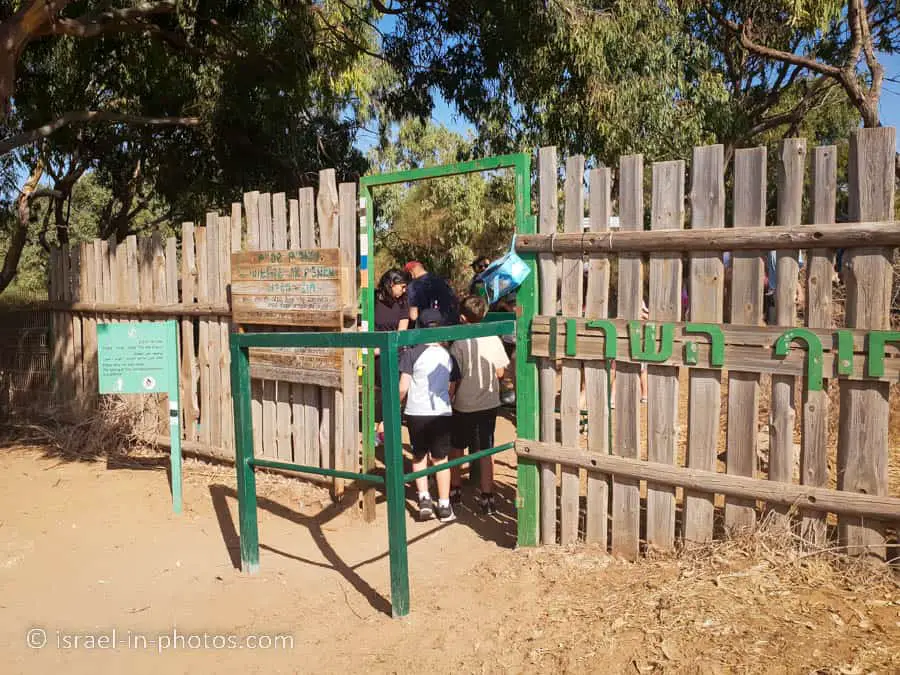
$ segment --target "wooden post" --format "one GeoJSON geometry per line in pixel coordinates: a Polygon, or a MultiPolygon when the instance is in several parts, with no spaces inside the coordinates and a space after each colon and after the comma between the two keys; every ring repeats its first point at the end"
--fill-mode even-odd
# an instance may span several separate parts
{"type": "MultiPolygon", "coordinates": [[[[795,389],[796,379],[792,376],[772,375],[772,386],[769,455],[769,479],[788,483],[792,482],[794,465],[794,434],[797,417],[795,406],[795,389]]],[[[778,201],[777,224],[781,226],[799,225],[802,221],[802,202],[806,157],[806,139],[784,139],[778,166],[778,201]]],[[[777,259],[776,304],[776,321],[779,326],[794,327],[797,317],[798,255],[797,251],[779,251],[777,259]]],[[[784,508],[776,509],[776,513],[785,514],[784,508]]]]}
{"type": "MultiPolygon", "coordinates": [[[[199,405],[200,409],[199,424],[199,438],[201,443],[209,445],[211,438],[209,417],[211,413],[210,388],[210,331],[209,322],[204,316],[199,319],[199,343],[198,350],[199,372],[199,405]]],[[[210,301],[209,286],[207,227],[198,227],[195,231],[197,274],[197,298],[200,303],[210,301]]]]}
{"type": "MultiPolygon", "coordinates": [[[[88,315],[83,319],[84,347],[83,365],[84,369],[84,412],[91,411],[96,407],[98,393],[97,348],[96,316],[88,315]]],[[[81,296],[84,301],[91,302],[96,301],[96,272],[97,268],[93,242],[82,242],[81,247],[81,296]]]]}
{"type": "MultiPolygon", "coordinates": [[[[73,393],[72,406],[74,411],[80,414],[84,412],[84,387],[82,319],[78,314],[73,313],[70,320],[71,324],[73,359],[73,393]]],[[[70,248],[70,265],[69,274],[70,300],[76,302],[82,300],[81,281],[81,247],[77,245],[70,248]]]]}
{"type": "MultiPolygon", "coordinates": [[[[828,380],[824,381],[822,391],[811,391],[804,386],[803,409],[803,424],[801,434],[801,484],[817,487],[826,487],[828,483],[828,453],[827,440],[829,409],[828,380]]],[[[832,303],[833,252],[826,249],[812,249],[809,253],[807,275],[807,305],[805,313],[807,325],[811,328],[833,328],[832,303]]],[[[811,209],[810,220],[814,223],[835,222],[837,149],[834,145],[814,148],[810,192],[811,209]]],[[[824,515],[808,511],[803,514],[801,533],[804,541],[816,546],[824,545],[828,536],[824,515]]]]}
{"type": "MultiPolygon", "coordinates": [[[[609,454],[610,421],[609,396],[609,362],[601,365],[593,361],[585,361],[584,365],[585,393],[588,415],[588,449],[599,454],[609,454]]],[[[608,477],[589,470],[587,476],[587,485],[585,538],[587,543],[599,543],[606,549],[608,530],[608,504],[609,496],[608,477]]],[[[585,317],[592,319],[606,319],[609,314],[610,261],[606,255],[594,253],[589,256],[588,284],[585,309],[585,317]]],[[[591,233],[607,231],[611,213],[611,169],[599,168],[590,171],[590,197],[589,220],[591,233]]]]}
{"type": "MultiPolygon", "coordinates": [[[[221,415],[221,445],[225,453],[230,456],[234,452],[233,433],[233,403],[231,391],[229,334],[230,330],[230,318],[219,316],[217,320],[220,347],[219,360],[219,368],[221,375],[220,405],[221,415]]],[[[230,258],[232,250],[232,240],[234,225],[232,217],[224,216],[218,218],[219,230],[218,255],[219,285],[217,289],[217,301],[224,305],[228,304],[231,270],[230,258]]],[[[240,228],[238,222],[238,237],[240,237],[240,228]]]]}
{"type": "MultiPolygon", "coordinates": [[[[640,364],[621,362],[617,364],[614,399],[616,404],[616,416],[614,453],[622,457],[639,458],[641,438],[640,364]]],[[[612,554],[635,560],[639,553],[641,508],[639,482],[632,479],[613,476],[612,508],[612,554]]],[[[643,197],[643,157],[639,155],[621,157],[620,164],[619,202],[621,229],[638,232],[643,229],[644,210],[643,197]]],[[[618,318],[639,320],[641,316],[643,289],[642,259],[640,254],[624,253],[619,256],[618,281],[618,318]]]]}
{"type": "MultiPolygon", "coordinates": [[[[251,410],[254,453],[263,454],[263,424],[262,407],[263,385],[262,381],[258,379],[251,379],[251,410]]],[[[245,215],[247,223],[247,250],[260,250],[259,213],[259,194],[256,190],[249,193],[245,193],[243,197],[244,201],[245,215]]]]}
{"type": "MultiPolygon", "coordinates": [[[[838,486],[840,490],[877,495],[887,495],[889,383],[881,382],[843,380],[840,384],[840,408],[838,450],[838,486]]],[[[894,217],[895,130],[892,126],[859,130],[851,136],[849,162],[849,208],[851,222],[866,219],[891,221],[894,217]]],[[[891,248],[865,248],[845,252],[843,264],[847,288],[846,323],[848,327],[875,330],[889,330],[892,279],[891,248]]],[[[854,553],[866,553],[883,559],[886,554],[882,530],[877,524],[857,518],[841,517],[839,521],[839,536],[842,543],[851,547],[854,553]]]]}
{"type": "MultiPolygon", "coordinates": [[[[317,211],[320,236],[320,247],[325,248],[336,248],[340,246],[339,197],[334,169],[326,169],[319,172],[319,191],[317,197],[317,211]]],[[[336,415],[339,406],[343,415],[343,400],[339,389],[319,388],[320,406],[319,432],[318,436],[319,450],[317,460],[318,466],[333,467],[336,460],[337,446],[332,443],[335,433],[334,427],[343,423],[336,415]]]]}
{"type": "MultiPolygon", "coordinates": [[[[281,460],[289,462],[295,461],[291,440],[291,405],[290,401],[291,385],[286,382],[275,382],[276,392],[276,456],[281,460]]],[[[283,250],[288,248],[288,226],[286,208],[286,193],[275,193],[272,198],[273,213],[272,228],[272,248],[276,250],[283,250]]]]}
{"type": "MultiPolygon", "coordinates": [[[[563,359],[560,403],[561,439],[564,445],[577,446],[579,440],[581,377],[581,363],[573,359],[563,359]]],[[[563,466],[561,470],[560,528],[562,545],[577,543],[578,536],[580,497],[579,467],[563,466]]],[[[584,156],[575,155],[568,158],[566,164],[564,228],[566,232],[579,233],[583,231],[584,208],[584,156]]],[[[562,261],[562,284],[561,293],[562,315],[568,317],[581,317],[583,305],[583,266],[581,254],[567,254],[562,261]]]]}
{"type": "MultiPolygon", "coordinates": [[[[687,463],[690,468],[714,471],[719,432],[721,397],[721,370],[695,368],[689,372],[689,403],[687,463]]],[[[724,150],[722,144],[694,148],[691,180],[692,228],[697,229],[723,228],[725,203],[724,186],[724,150]]],[[[689,293],[692,322],[721,323],[723,318],[724,272],[721,254],[703,251],[690,253],[690,284],[689,293]]],[[[714,495],[685,491],[684,534],[686,541],[703,542],[711,540],[713,533],[714,495]]]]}
{"type": "MultiPolygon", "coordinates": [[[[210,426],[210,444],[216,447],[222,448],[222,415],[221,410],[223,373],[220,368],[222,360],[222,348],[218,317],[214,317],[208,323],[209,355],[209,394],[210,410],[205,423],[210,426]]],[[[219,301],[218,292],[221,283],[219,273],[219,258],[220,236],[218,216],[215,212],[210,212],[206,214],[207,260],[207,286],[208,300],[219,301]]]]}
{"type": "MultiPolygon", "coordinates": [[[[345,349],[343,356],[343,386],[341,395],[342,416],[335,420],[341,427],[341,433],[335,432],[336,456],[341,458],[340,464],[336,461],[336,468],[357,473],[360,469],[359,406],[358,375],[358,357],[356,349],[345,349]]],[[[340,226],[340,245],[346,256],[345,263],[353,270],[349,286],[349,294],[347,300],[349,306],[356,308],[359,302],[357,290],[360,284],[356,274],[357,266],[357,189],[355,183],[343,183],[339,186],[340,226]]],[[[343,481],[335,481],[335,490],[338,497],[343,491],[343,481]]],[[[355,320],[344,330],[356,332],[358,328],[355,320]]]]}
{"type": "MultiPolygon", "coordinates": [[[[674,465],[678,440],[679,370],[675,367],[649,365],[648,373],[648,460],[674,465]]],[[[656,230],[681,230],[684,226],[685,166],[684,161],[654,162],[652,181],[651,229],[656,230]]],[[[655,253],[650,255],[649,274],[649,321],[669,322],[681,320],[682,261],[680,253],[655,253]]],[[[665,550],[673,550],[675,541],[675,489],[669,486],[647,484],[647,546],[665,550]]]]}
{"type": "MultiPolygon", "coordinates": [[[[277,382],[270,380],[262,380],[262,444],[261,453],[263,457],[277,458],[277,382]]],[[[260,193],[258,201],[259,244],[260,250],[271,250],[273,246],[272,202],[270,193],[260,193]]]]}
{"type": "MultiPolygon", "coordinates": [[[[190,316],[184,316],[181,321],[182,339],[181,401],[184,433],[186,440],[197,441],[197,423],[199,415],[196,390],[198,375],[194,343],[194,319],[190,316]]],[[[194,224],[186,221],[182,226],[182,303],[193,305],[196,301],[197,275],[194,242],[194,224]]]]}
{"type": "MultiPolygon", "coordinates": [[[[759,428],[758,416],[760,387],[760,373],[729,371],[726,469],[729,474],[753,477],[756,469],[759,428]]],[[[766,148],[738,149],[735,154],[734,185],[734,227],[764,227],[766,212],[766,148]]],[[[763,324],[764,263],[761,251],[734,251],[732,255],[731,306],[730,323],[755,326],[763,324]]],[[[754,528],[756,523],[755,503],[728,497],[725,506],[725,523],[727,528],[734,530],[754,528]]]]}
{"type": "MultiPolygon", "coordinates": [[[[539,165],[539,214],[538,231],[542,234],[555,235],[558,226],[557,159],[556,147],[540,147],[538,159],[539,165]]],[[[556,443],[556,375],[555,360],[550,358],[541,361],[539,368],[540,440],[546,443],[556,443]]],[[[542,544],[555,544],[557,540],[556,530],[557,514],[557,487],[556,464],[542,463],[540,467],[540,534],[542,544]]],[[[540,253],[538,261],[540,292],[539,308],[542,315],[557,316],[557,274],[556,259],[554,253],[540,253]]]]}
{"type": "MultiPolygon", "coordinates": [[[[303,385],[302,393],[303,409],[303,418],[298,427],[294,426],[302,436],[302,440],[298,447],[304,448],[303,463],[313,466],[320,466],[319,430],[320,426],[320,389],[313,385],[303,385]]],[[[314,192],[312,188],[306,188],[299,191],[301,248],[316,248],[315,229],[315,205],[314,192]]]]}

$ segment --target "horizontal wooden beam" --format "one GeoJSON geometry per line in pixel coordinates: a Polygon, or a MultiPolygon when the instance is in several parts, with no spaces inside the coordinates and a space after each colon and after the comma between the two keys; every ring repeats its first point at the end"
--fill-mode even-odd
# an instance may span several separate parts
{"type": "Polygon", "coordinates": [[[688,489],[697,492],[705,492],[787,506],[796,506],[804,509],[865,517],[890,522],[900,522],[900,498],[887,496],[854,493],[693,469],[610,455],[601,455],[577,448],[521,439],[516,442],[516,453],[531,460],[584,468],[591,471],[688,489]]]}
{"type": "MultiPolygon", "coordinates": [[[[184,316],[213,316],[228,317],[232,315],[232,309],[228,304],[205,303],[177,303],[160,305],[122,304],[110,304],[87,302],[67,302],[51,301],[28,304],[27,311],[39,311],[44,310],[83,314],[127,315],[179,317],[184,316]]],[[[345,307],[343,311],[344,320],[354,320],[358,310],[353,307],[345,307]]]]}
{"type": "Polygon", "coordinates": [[[787,227],[736,227],[711,231],[701,230],[606,231],[598,232],[516,235],[516,252],[560,253],[637,252],[678,252],[799,249],[814,248],[826,248],[883,247],[900,245],[900,222],[864,222],[860,223],[822,224],[787,227]]]}

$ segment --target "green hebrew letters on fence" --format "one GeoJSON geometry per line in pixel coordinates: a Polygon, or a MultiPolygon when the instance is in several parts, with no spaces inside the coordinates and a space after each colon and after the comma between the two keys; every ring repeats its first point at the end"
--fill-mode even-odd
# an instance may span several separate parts
{"type": "MultiPolygon", "coordinates": [[[[710,339],[710,366],[716,368],[724,366],[725,342],[723,331],[720,327],[713,324],[699,323],[689,323],[685,325],[684,333],[688,334],[695,333],[706,333],[710,339]]],[[[684,361],[686,365],[697,365],[697,346],[695,342],[691,341],[685,342],[685,352],[684,361]]]]}
{"type": "Polygon", "coordinates": [[[807,383],[807,389],[811,391],[821,391],[823,387],[823,348],[820,340],[816,334],[808,329],[796,328],[787,331],[779,337],[774,346],[775,354],[782,357],[788,355],[789,345],[793,340],[802,340],[806,343],[807,359],[807,369],[806,373],[807,383]]]}
{"type": "Polygon", "coordinates": [[[667,361],[672,356],[674,335],[674,325],[670,323],[661,324],[661,345],[657,350],[656,337],[656,325],[652,323],[643,324],[644,333],[642,346],[641,326],[640,322],[632,321],[628,323],[629,343],[631,357],[636,360],[660,363],[667,361]]]}
{"type": "Polygon", "coordinates": [[[617,329],[615,325],[612,321],[604,320],[593,320],[586,323],[586,328],[591,329],[599,329],[604,331],[604,358],[610,360],[615,359],[617,354],[617,329]]]}
{"type": "Polygon", "coordinates": [[[871,331],[868,336],[868,363],[867,374],[871,377],[882,377],[884,373],[885,346],[887,342],[900,342],[900,332],[890,331],[871,331]]]}

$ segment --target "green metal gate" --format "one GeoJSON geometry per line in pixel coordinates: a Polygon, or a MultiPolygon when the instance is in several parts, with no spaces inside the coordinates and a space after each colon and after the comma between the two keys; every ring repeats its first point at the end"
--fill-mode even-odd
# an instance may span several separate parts
{"type": "MultiPolygon", "coordinates": [[[[255,574],[259,568],[259,545],[255,475],[256,466],[384,484],[387,501],[392,614],[397,618],[409,613],[409,596],[404,485],[416,478],[470,462],[513,447],[512,442],[404,475],[400,422],[398,354],[399,347],[438,341],[516,333],[516,421],[518,438],[537,440],[537,369],[531,354],[530,326],[537,309],[535,287],[536,276],[535,254],[522,254],[532,272],[518,290],[516,321],[495,321],[478,324],[397,332],[321,333],[233,333],[230,337],[235,428],[242,571],[255,574]],[[249,347],[289,348],[316,347],[364,349],[362,473],[357,473],[255,458],[253,450],[249,356],[249,347]],[[381,361],[385,416],[385,478],[371,473],[375,466],[374,409],[374,348],[386,355],[381,361]]],[[[364,330],[374,328],[374,282],[369,276],[369,253],[374,249],[374,214],[372,191],[374,187],[498,169],[513,169],[515,177],[515,217],[517,234],[534,234],[536,221],[530,212],[530,154],[520,153],[448,165],[365,177],[360,182],[361,229],[360,270],[363,282],[361,297],[364,330]]],[[[519,457],[517,473],[517,545],[534,546],[538,541],[538,474],[535,462],[519,457]]]]}

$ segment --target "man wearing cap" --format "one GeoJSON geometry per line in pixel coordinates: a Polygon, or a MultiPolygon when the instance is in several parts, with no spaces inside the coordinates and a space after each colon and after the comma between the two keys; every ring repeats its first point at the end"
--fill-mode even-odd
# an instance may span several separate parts
{"type": "Polygon", "coordinates": [[[428,272],[420,261],[410,261],[404,266],[404,270],[409,274],[412,279],[407,288],[407,295],[410,321],[416,323],[420,313],[426,309],[437,309],[441,314],[445,325],[454,325],[459,323],[458,301],[453,291],[444,280],[428,272]]]}

